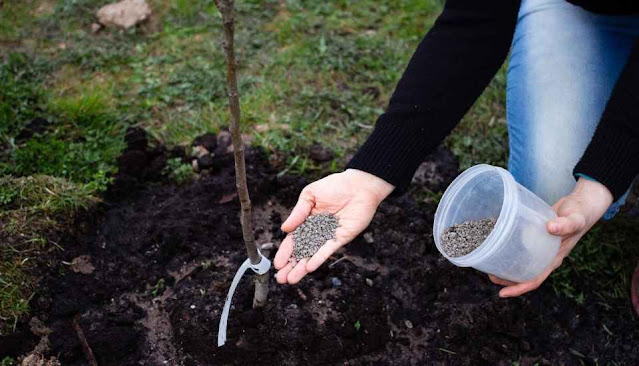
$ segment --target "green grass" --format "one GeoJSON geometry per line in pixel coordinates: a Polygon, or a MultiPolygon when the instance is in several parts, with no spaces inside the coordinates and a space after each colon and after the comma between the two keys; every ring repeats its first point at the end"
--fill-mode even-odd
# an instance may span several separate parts
{"type": "Polygon", "coordinates": [[[95,188],[92,183],[81,185],[72,183],[63,178],[59,178],[43,175],[36,175],[27,177],[0,177],[0,239],[3,245],[0,249],[0,335],[14,327],[19,317],[27,313],[29,309],[28,304],[36,289],[29,271],[35,263],[34,258],[44,251],[52,249],[60,249],[58,244],[49,237],[50,231],[60,229],[60,223],[71,216],[73,212],[87,207],[95,201],[95,188]]]}
{"type": "Polygon", "coordinates": [[[165,168],[163,173],[176,183],[181,184],[186,182],[192,179],[193,175],[193,169],[191,164],[187,164],[183,163],[181,158],[174,158],[168,160],[165,168]]]}
{"type": "MultiPolygon", "coordinates": [[[[0,132],[0,231],[0,312],[0,334],[12,329],[20,317],[28,313],[30,300],[36,290],[30,274],[37,256],[43,251],[59,248],[51,239],[51,232],[61,229],[61,223],[72,214],[96,201],[99,193],[105,190],[117,168],[116,162],[124,145],[123,137],[127,124],[127,115],[114,106],[110,89],[105,85],[79,84],[64,90],[51,90],[48,85],[52,71],[56,69],[56,62],[42,55],[10,52],[0,63],[0,132]]],[[[74,80],[82,79],[74,75],[74,80]]]]}
{"type": "Polygon", "coordinates": [[[595,225],[582,239],[563,263],[553,274],[550,279],[551,285],[557,293],[574,299],[579,303],[587,301],[596,301],[604,304],[610,299],[629,298],[631,276],[639,258],[639,248],[636,244],[636,238],[639,238],[639,227],[635,219],[633,219],[620,215],[613,220],[595,225]],[[588,292],[594,292],[594,298],[589,298],[584,294],[588,292]]]}
{"type": "MultiPolygon", "coordinates": [[[[9,325],[28,310],[28,300],[34,290],[28,272],[38,251],[56,246],[48,241],[47,232],[63,216],[91,204],[107,186],[116,168],[116,160],[123,147],[123,135],[127,125],[140,125],[165,145],[188,145],[196,135],[228,127],[224,55],[221,48],[221,20],[212,0],[148,0],[154,12],[152,21],[125,31],[105,29],[96,34],[90,32],[96,10],[105,3],[101,0],[7,0],[0,7],[0,69],[0,175],[7,176],[0,187],[0,234],[15,239],[17,233],[25,234],[23,241],[12,241],[13,250],[2,250],[0,264],[3,296],[0,302],[0,320],[9,325]],[[50,123],[37,133],[24,135],[34,118],[44,118],[50,123]]],[[[442,8],[443,0],[400,0],[389,3],[362,0],[355,5],[348,1],[249,0],[237,2],[236,38],[244,132],[253,138],[253,144],[271,153],[285,155],[279,171],[314,176],[342,169],[348,157],[365,139],[388,100],[415,47],[434,22],[442,8]],[[320,143],[332,150],[336,159],[320,165],[308,158],[309,146],[320,143]]],[[[627,282],[637,233],[632,224],[618,219],[591,232],[550,281],[559,295],[586,301],[571,280],[577,276],[592,276],[599,299],[627,296],[627,282]]],[[[481,162],[504,166],[507,158],[507,135],[505,111],[506,69],[505,65],[445,143],[459,159],[462,169],[481,162]]],[[[191,167],[178,159],[170,161],[165,173],[178,183],[191,179],[191,167]]],[[[422,192],[426,201],[438,202],[441,192],[422,192]]]]}

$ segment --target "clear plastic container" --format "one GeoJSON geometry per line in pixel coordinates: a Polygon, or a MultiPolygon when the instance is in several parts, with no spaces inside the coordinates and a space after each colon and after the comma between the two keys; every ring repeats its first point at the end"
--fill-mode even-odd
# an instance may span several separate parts
{"type": "Polygon", "coordinates": [[[520,282],[533,279],[546,269],[558,252],[561,238],[547,233],[546,222],[556,216],[555,211],[536,195],[515,181],[512,175],[506,169],[484,164],[480,164],[468,169],[455,179],[445,192],[436,211],[433,230],[435,243],[442,255],[455,265],[463,267],[470,267],[511,281],[520,282]],[[447,255],[442,248],[441,241],[442,232],[450,226],[472,220],[480,220],[486,218],[498,218],[495,226],[483,243],[469,254],[453,258],[447,255]]]}

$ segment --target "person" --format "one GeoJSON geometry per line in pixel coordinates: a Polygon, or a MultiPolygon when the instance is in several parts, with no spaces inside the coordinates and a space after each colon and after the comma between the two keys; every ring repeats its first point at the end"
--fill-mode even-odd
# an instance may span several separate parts
{"type": "Polygon", "coordinates": [[[367,227],[380,203],[388,196],[404,193],[418,166],[455,126],[478,97],[504,62],[510,50],[507,86],[507,114],[509,137],[509,170],[516,180],[553,206],[558,216],[546,224],[548,232],[562,237],[561,248],[549,268],[533,281],[515,283],[491,276],[493,283],[505,286],[500,292],[501,297],[517,296],[535,289],[558,267],[584,234],[602,217],[611,218],[623,203],[639,168],[639,1],[536,0],[505,1],[448,0],[443,11],[417,48],[395,90],[386,111],[378,119],[372,133],[347,166],[345,171],[330,175],[305,187],[290,215],[282,225],[282,230],[289,233],[282,243],[274,259],[278,282],[293,284],[315,270],[339,248],[351,241],[367,227]],[[297,262],[291,258],[293,247],[291,232],[311,214],[328,211],[339,218],[340,226],[336,232],[336,239],[328,242],[312,257],[297,262]]]}

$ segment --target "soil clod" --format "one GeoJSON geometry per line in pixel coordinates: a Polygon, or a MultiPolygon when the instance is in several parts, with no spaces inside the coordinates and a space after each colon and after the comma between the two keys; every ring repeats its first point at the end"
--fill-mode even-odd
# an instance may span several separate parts
{"type": "Polygon", "coordinates": [[[294,244],[294,255],[297,260],[310,257],[316,253],[327,241],[335,238],[335,231],[339,225],[337,217],[327,213],[320,214],[311,216],[295,230],[293,234],[294,244]]]}
{"type": "Polygon", "coordinates": [[[450,227],[445,229],[441,237],[443,250],[451,257],[459,257],[470,253],[483,243],[486,238],[492,231],[497,220],[489,218],[478,220],[470,220],[450,227]]]}

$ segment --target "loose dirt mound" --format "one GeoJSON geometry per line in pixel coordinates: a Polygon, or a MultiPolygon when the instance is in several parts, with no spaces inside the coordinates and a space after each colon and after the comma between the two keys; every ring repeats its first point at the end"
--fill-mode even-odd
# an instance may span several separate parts
{"type": "MultiPolygon", "coordinates": [[[[633,365],[639,364],[639,331],[628,301],[610,299],[605,306],[592,301],[582,305],[555,295],[549,285],[519,299],[497,299],[498,288],[488,282],[486,276],[473,270],[455,268],[438,254],[431,237],[434,204],[416,202],[410,197],[395,198],[383,203],[368,230],[322,267],[297,286],[281,286],[272,281],[269,305],[260,312],[250,309],[252,285],[247,275],[237,291],[230,317],[227,345],[220,349],[215,346],[219,318],[226,292],[237,267],[246,258],[238,220],[239,201],[233,197],[234,179],[232,155],[216,157],[217,172],[180,187],[170,183],[158,173],[171,153],[160,149],[149,149],[146,143],[130,147],[123,156],[121,172],[100,210],[78,218],[77,235],[68,237],[59,259],[69,263],[80,256],[95,269],[90,273],[75,272],[63,264],[43,270],[42,288],[33,303],[33,313],[51,329],[49,356],[57,356],[63,365],[87,364],[72,326],[73,315],[82,314],[80,323],[100,365],[293,365],[358,364],[511,365],[511,361],[521,361],[521,365],[606,364],[611,361],[633,365]]],[[[299,178],[277,176],[261,153],[250,151],[247,157],[259,242],[281,241],[279,225],[306,182],[299,178]]],[[[0,355],[18,356],[32,349],[38,341],[25,322],[11,338],[0,339],[0,355]]],[[[457,169],[449,159],[437,159],[437,170],[449,183],[457,169]]]]}

